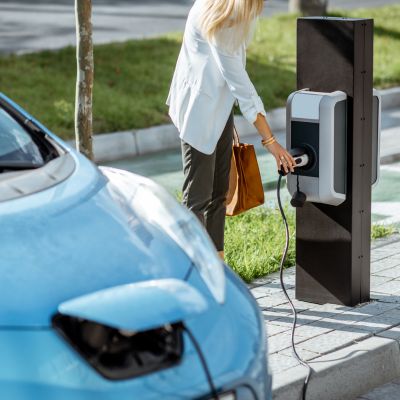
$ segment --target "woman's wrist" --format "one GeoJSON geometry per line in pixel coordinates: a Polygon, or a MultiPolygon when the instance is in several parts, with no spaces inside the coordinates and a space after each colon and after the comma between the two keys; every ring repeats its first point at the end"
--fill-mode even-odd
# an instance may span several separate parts
{"type": "Polygon", "coordinates": [[[267,141],[274,137],[270,128],[263,114],[257,114],[257,119],[254,123],[255,126],[262,138],[262,141],[267,141]]]}
{"type": "Polygon", "coordinates": [[[271,137],[269,139],[263,140],[261,142],[264,147],[267,147],[273,143],[277,141],[276,140],[273,134],[271,134],[271,137]]]}

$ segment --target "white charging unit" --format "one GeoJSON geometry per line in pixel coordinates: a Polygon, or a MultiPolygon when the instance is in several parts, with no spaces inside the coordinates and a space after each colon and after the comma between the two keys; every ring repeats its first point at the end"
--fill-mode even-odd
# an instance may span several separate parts
{"type": "MultiPolygon", "coordinates": [[[[297,177],[299,181],[299,188],[307,197],[307,201],[338,206],[346,200],[347,148],[346,150],[347,137],[346,133],[347,119],[346,113],[347,107],[347,95],[341,91],[337,91],[330,93],[313,92],[304,90],[291,93],[287,101],[287,113],[286,146],[288,150],[300,147],[304,147],[311,156],[309,165],[299,168],[295,168],[295,172],[287,175],[287,187],[291,195],[297,190],[297,177]]],[[[379,178],[380,125],[381,101],[379,93],[374,89],[373,97],[372,172],[372,189],[378,184],[379,178]]]]}

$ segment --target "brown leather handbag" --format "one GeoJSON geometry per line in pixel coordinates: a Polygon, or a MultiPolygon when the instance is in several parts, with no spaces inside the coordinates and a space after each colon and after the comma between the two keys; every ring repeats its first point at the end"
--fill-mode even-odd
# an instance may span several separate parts
{"type": "Polygon", "coordinates": [[[234,133],[232,157],[231,164],[229,188],[226,198],[226,216],[234,216],[240,214],[264,203],[264,192],[260,173],[254,148],[251,144],[240,143],[236,129],[234,126],[234,133]]]}

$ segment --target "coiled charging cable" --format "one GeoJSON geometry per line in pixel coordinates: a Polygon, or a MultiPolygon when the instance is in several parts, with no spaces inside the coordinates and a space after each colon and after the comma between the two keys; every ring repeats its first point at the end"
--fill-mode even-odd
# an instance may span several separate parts
{"type": "Polygon", "coordinates": [[[293,322],[291,335],[291,339],[292,353],[295,359],[302,365],[308,369],[308,373],[305,380],[303,387],[303,400],[307,399],[306,398],[306,393],[309,380],[311,373],[311,368],[308,363],[301,359],[297,353],[294,342],[294,337],[297,319],[297,313],[295,308],[289,296],[288,295],[283,282],[283,269],[289,246],[289,233],[288,224],[283,209],[281,202],[280,194],[280,190],[281,180],[284,173],[282,166],[279,172],[279,176],[277,190],[277,195],[279,208],[284,222],[286,233],[286,244],[284,252],[282,258],[280,266],[280,283],[283,291],[289,303],[292,310],[293,316],[293,322]]]}

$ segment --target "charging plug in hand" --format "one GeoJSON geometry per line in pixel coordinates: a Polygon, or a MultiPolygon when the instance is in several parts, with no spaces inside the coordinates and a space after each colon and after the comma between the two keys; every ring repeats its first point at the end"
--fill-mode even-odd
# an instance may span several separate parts
{"type": "Polygon", "coordinates": [[[278,174],[282,176],[284,176],[289,175],[287,174],[291,171],[285,172],[285,171],[281,166],[281,169],[278,169],[278,174]]]}

